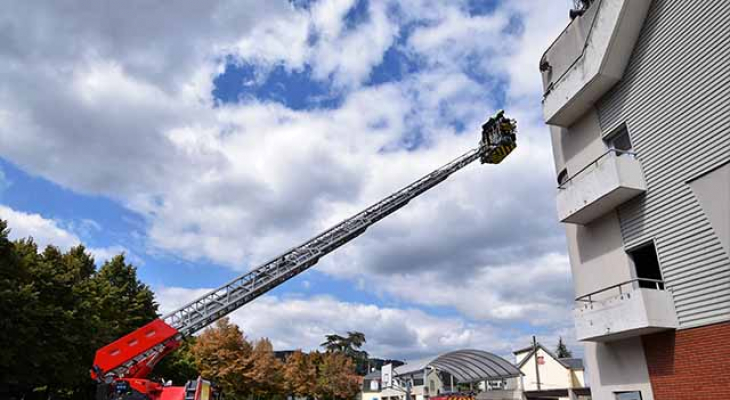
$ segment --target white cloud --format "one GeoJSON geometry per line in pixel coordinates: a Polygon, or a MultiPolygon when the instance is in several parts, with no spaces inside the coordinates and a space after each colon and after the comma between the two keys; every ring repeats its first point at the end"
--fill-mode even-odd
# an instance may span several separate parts
{"type": "MultiPolygon", "coordinates": [[[[520,125],[519,148],[502,166],[471,166],[386,220],[319,266],[328,274],[357,281],[374,280],[384,295],[416,304],[452,307],[475,319],[502,319],[565,326],[560,315],[570,297],[562,231],[556,222],[549,136],[540,120],[538,59],[550,35],[563,25],[563,19],[550,17],[565,11],[565,2],[503,2],[493,15],[469,16],[463,2],[407,1],[399,5],[384,0],[368,2],[368,18],[350,29],[342,21],[351,1],[321,1],[308,10],[294,9],[286,2],[209,2],[167,10],[147,3],[107,10],[86,5],[57,9],[55,3],[18,3],[0,17],[0,55],[9,62],[0,64],[0,79],[8,83],[0,89],[0,155],[27,171],[76,191],[107,196],[146,218],[146,237],[153,250],[172,252],[190,260],[207,260],[241,270],[276,254],[401,187],[476,145],[480,122],[504,100],[520,125]],[[339,108],[294,111],[278,103],[253,101],[215,106],[211,93],[214,78],[228,55],[266,71],[276,65],[295,70],[310,66],[316,78],[332,82],[345,98],[339,108]],[[410,23],[415,28],[411,38],[398,45],[400,51],[422,62],[421,69],[398,81],[367,88],[361,85],[410,23]],[[15,15],[36,15],[33,21],[20,25],[15,15]],[[522,22],[518,27],[508,23],[512,17],[522,22]],[[457,133],[456,122],[470,133],[457,133]],[[515,283],[514,275],[531,277],[515,283]],[[142,17],[128,18],[129,9],[142,17]]],[[[49,242],[65,232],[67,244],[79,239],[50,220],[49,242]]],[[[432,321],[416,312],[401,311],[403,317],[432,321]]]]}
{"type": "MultiPolygon", "coordinates": [[[[375,357],[390,357],[410,360],[461,348],[478,348],[509,357],[512,350],[523,347],[529,343],[529,336],[516,330],[497,326],[484,322],[471,322],[459,317],[447,317],[430,314],[415,308],[380,307],[373,305],[340,301],[330,296],[300,297],[281,297],[265,295],[232,314],[230,319],[239,326],[250,339],[269,337],[276,349],[317,349],[326,334],[359,331],[365,333],[367,341],[365,350],[375,357]]],[[[170,312],[196,297],[206,293],[206,289],[190,289],[166,287],[156,291],[162,313],[170,312]]],[[[539,338],[546,344],[552,346],[564,331],[556,329],[539,338]]]]}
{"type": "Polygon", "coordinates": [[[31,213],[26,213],[14,210],[4,205],[0,205],[0,219],[6,220],[10,229],[10,233],[9,237],[14,240],[32,237],[37,244],[42,248],[48,245],[53,245],[65,250],[77,245],[80,243],[80,239],[74,234],[61,227],[57,221],[45,218],[39,214],[31,213]]]}
{"type": "MultiPolygon", "coordinates": [[[[29,213],[18,211],[0,204],[0,219],[7,221],[10,231],[9,238],[13,240],[31,238],[42,249],[50,245],[57,247],[63,251],[66,251],[73,247],[83,243],[77,234],[65,227],[65,225],[82,227],[90,224],[95,227],[99,227],[96,222],[89,220],[83,220],[77,224],[70,223],[66,224],[52,219],[48,219],[37,213],[29,213]]],[[[144,264],[143,260],[123,246],[114,245],[107,247],[87,247],[86,251],[94,257],[95,262],[99,265],[119,254],[125,254],[129,260],[137,266],[144,264]]]]}

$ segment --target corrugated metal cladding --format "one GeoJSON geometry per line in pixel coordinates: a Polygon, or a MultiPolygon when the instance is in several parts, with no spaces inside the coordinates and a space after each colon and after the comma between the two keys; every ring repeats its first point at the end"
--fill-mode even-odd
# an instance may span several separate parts
{"type": "Polygon", "coordinates": [[[608,133],[626,123],[647,182],[647,194],[618,208],[626,248],[655,239],[664,277],[674,296],[680,327],[686,328],[730,319],[730,261],[687,182],[710,170],[730,161],[730,1],[654,0],[623,79],[596,105],[603,133],[608,133]]]}

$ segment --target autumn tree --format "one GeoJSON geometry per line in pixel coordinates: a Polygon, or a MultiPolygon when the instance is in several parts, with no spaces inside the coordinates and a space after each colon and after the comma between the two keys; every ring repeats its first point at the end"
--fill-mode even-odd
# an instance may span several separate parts
{"type": "Polygon", "coordinates": [[[315,363],[314,356],[303,353],[301,350],[297,350],[288,357],[283,367],[284,388],[286,393],[299,397],[312,397],[316,394],[317,382],[317,368],[315,363]]]}
{"type": "Polygon", "coordinates": [[[252,346],[246,339],[240,329],[227,318],[222,318],[216,322],[214,326],[206,329],[197,339],[192,351],[198,370],[203,377],[217,383],[229,398],[244,398],[249,394],[253,382],[250,378],[252,346]]]}
{"type": "Polygon", "coordinates": [[[352,399],[360,390],[360,382],[359,378],[355,373],[355,367],[352,359],[343,353],[337,352],[328,352],[321,355],[321,361],[318,368],[317,384],[316,393],[319,398],[332,400],[339,399],[352,399]]]}
{"type": "Polygon", "coordinates": [[[263,397],[271,397],[283,393],[283,365],[274,355],[272,343],[266,338],[262,338],[255,343],[251,352],[249,364],[251,368],[247,374],[252,383],[251,389],[251,393],[258,398],[263,397]]]}

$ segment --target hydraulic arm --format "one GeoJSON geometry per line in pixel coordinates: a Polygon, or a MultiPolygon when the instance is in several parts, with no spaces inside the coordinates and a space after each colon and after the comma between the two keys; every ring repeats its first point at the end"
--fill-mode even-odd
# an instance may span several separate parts
{"type": "Polygon", "coordinates": [[[499,164],[516,146],[516,125],[514,121],[505,117],[501,111],[482,125],[482,138],[478,146],[452,161],[384,199],[288,251],[182,307],[98,350],[91,372],[92,377],[102,383],[122,379],[138,381],[145,377],[162,357],[179,346],[182,339],[202,329],[316,264],[320,258],[338,248],[363,233],[367,228],[404,206],[411,200],[443,181],[455,172],[478,159],[483,163],[499,164]]]}

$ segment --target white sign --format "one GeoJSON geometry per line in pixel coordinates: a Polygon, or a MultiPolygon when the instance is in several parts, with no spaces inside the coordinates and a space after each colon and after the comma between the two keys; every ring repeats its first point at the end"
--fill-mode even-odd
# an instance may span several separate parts
{"type": "Polygon", "coordinates": [[[387,364],[382,366],[381,373],[381,377],[382,387],[383,389],[388,388],[392,388],[393,367],[392,364],[387,364]]]}

